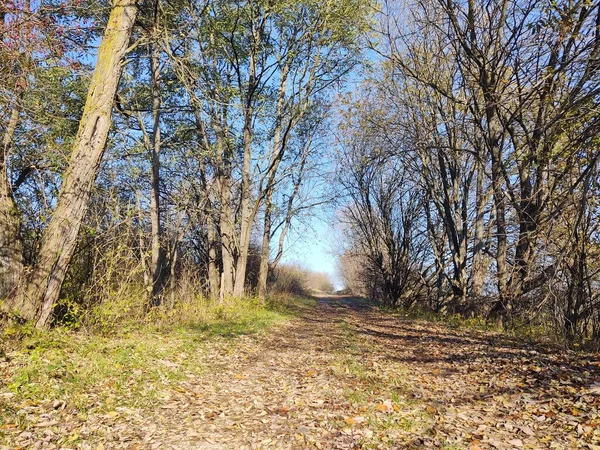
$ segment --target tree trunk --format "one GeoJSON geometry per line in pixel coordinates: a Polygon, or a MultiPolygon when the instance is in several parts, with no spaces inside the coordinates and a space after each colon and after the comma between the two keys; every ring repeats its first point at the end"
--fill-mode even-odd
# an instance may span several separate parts
{"type": "Polygon", "coordinates": [[[270,246],[272,221],[272,189],[268,190],[265,200],[265,213],[263,227],[263,238],[262,242],[260,264],[258,280],[257,293],[259,298],[263,298],[266,296],[267,288],[267,282],[269,271],[270,246]]]}
{"type": "Polygon", "coordinates": [[[505,204],[504,193],[502,187],[502,182],[500,164],[501,164],[499,148],[492,151],[492,183],[494,202],[496,213],[496,230],[497,240],[496,259],[498,290],[499,299],[493,309],[492,313],[499,313],[504,317],[509,307],[508,303],[507,292],[508,284],[507,279],[508,275],[507,260],[508,247],[505,204]]]}
{"type": "Polygon", "coordinates": [[[485,176],[483,163],[477,165],[476,193],[476,214],[474,226],[475,229],[472,253],[471,290],[471,295],[475,297],[481,297],[483,290],[483,285],[487,269],[485,261],[486,257],[484,253],[485,239],[484,218],[486,206],[486,195],[484,191],[484,178],[485,176]]]}
{"type": "Polygon", "coordinates": [[[18,287],[23,267],[23,248],[20,230],[20,215],[13,197],[7,171],[7,159],[19,118],[19,111],[18,106],[14,104],[2,142],[2,147],[0,155],[0,301],[4,301],[3,308],[9,311],[12,307],[11,301],[18,287]]]}
{"type": "Polygon", "coordinates": [[[158,51],[155,45],[149,46],[151,76],[153,129],[152,132],[152,144],[150,149],[151,155],[151,202],[150,206],[152,242],[151,249],[151,259],[152,291],[149,306],[158,306],[160,303],[160,294],[163,288],[166,273],[165,260],[165,252],[162,241],[163,240],[160,213],[160,162],[161,140],[160,115],[161,102],[160,91],[160,78],[159,55],[158,51]]]}
{"type": "MultiPolygon", "coordinates": [[[[265,195],[265,213],[263,227],[263,237],[257,289],[259,298],[263,298],[266,296],[268,275],[270,267],[269,263],[272,222],[272,206],[274,184],[278,168],[286,148],[286,141],[285,136],[282,140],[282,130],[285,99],[287,79],[289,71],[289,61],[286,61],[282,68],[277,99],[277,111],[273,145],[268,179],[265,195]]],[[[286,131],[289,132],[292,122],[290,122],[286,131]]]]}
{"type": "MultiPolygon", "coordinates": [[[[23,268],[23,244],[21,234],[20,213],[14,200],[12,189],[8,175],[8,156],[14,140],[14,135],[19,121],[20,111],[20,104],[24,95],[23,88],[26,83],[27,72],[22,72],[22,68],[29,67],[31,54],[26,53],[21,55],[24,60],[15,61],[9,65],[19,67],[14,74],[18,80],[15,85],[16,98],[10,110],[9,118],[2,139],[0,151],[0,309],[10,313],[15,309],[16,294],[19,286],[23,268]]],[[[31,9],[30,1],[26,1],[22,4],[25,15],[30,13],[31,9]]],[[[0,25],[6,25],[6,12],[0,12],[0,25]]],[[[4,45],[4,38],[0,42],[4,45]]]]}
{"type": "Polygon", "coordinates": [[[252,208],[251,201],[251,181],[252,146],[254,135],[253,123],[254,117],[254,96],[257,82],[256,73],[257,69],[254,52],[262,36],[255,28],[254,22],[252,22],[252,32],[254,40],[254,47],[249,56],[249,76],[247,90],[247,98],[245,99],[244,112],[243,145],[244,151],[242,172],[241,195],[241,215],[238,252],[235,269],[235,282],[233,292],[234,297],[243,297],[245,292],[245,284],[246,272],[249,250],[251,230],[254,222],[256,208],[252,208]]]}
{"type": "Polygon", "coordinates": [[[139,191],[136,191],[136,202],[138,213],[138,241],[140,256],[140,260],[143,276],[144,288],[146,292],[151,292],[151,288],[149,272],[147,266],[146,256],[145,251],[144,234],[143,219],[143,213],[141,205],[141,195],[139,191]]]}
{"type": "Polygon", "coordinates": [[[210,295],[213,299],[217,298],[219,294],[219,278],[218,255],[217,248],[218,242],[216,236],[215,224],[212,216],[212,212],[208,211],[207,216],[208,252],[208,272],[210,295]]]}
{"type": "Polygon", "coordinates": [[[99,51],[97,61],[73,149],[69,166],[63,180],[55,211],[45,233],[37,263],[33,270],[28,285],[21,298],[19,313],[27,320],[36,319],[36,327],[41,328],[48,327],[54,305],[57,300],[77,242],[78,233],[86,214],[92,189],[104,151],[111,122],[111,112],[122,69],[122,64],[132,32],[138,8],[135,0],[122,0],[113,6],[99,51]]]}
{"type": "Polygon", "coordinates": [[[250,174],[251,170],[251,148],[253,136],[252,129],[253,109],[250,105],[245,112],[244,141],[244,156],[242,176],[241,199],[241,219],[240,224],[238,257],[236,262],[235,271],[235,282],[232,294],[236,297],[243,297],[245,292],[245,281],[247,264],[249,252],[250,236],[254,220],[251,202],[250,174]]]}
{"type": "Polygon", "coordinates": [[[286,214],[282,230],[279,235],[278,250],[271,267],[276,267],[283,255],[285,240],[291,226],[292,219],[294,215],[294,201],[298,194],[303,181],[305,168],[309,153],[308,149],[311,145],[312,139],[310,139],[305,146],[306,150],[303,155],[297,170],[297,176],[292,193],[288,198],[286,210],[286,214]]]}
{"type": "Polygon", "coordinates": [[[230,173],[221,176],[220,189],[221,189],[220,222],[222,268],[220,284],[220,299],[233,295],[234,279],[234,265],[235,261],[234,246],[234,232],[233,215],[231,209],[231,184],[230,173]]]}

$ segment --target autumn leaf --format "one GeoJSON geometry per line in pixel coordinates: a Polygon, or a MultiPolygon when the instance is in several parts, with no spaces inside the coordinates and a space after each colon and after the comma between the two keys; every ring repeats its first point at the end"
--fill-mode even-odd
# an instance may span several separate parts
{"type": "Polygon", "coordinates": [[[427,405],[426,408],[427,413],[432,414],[437,414],[437,409],[430,405],[427,405]]]}
{"type": "Polygon", "coordinates": [[[357,416],[355,417],[350,417],[345,419],[345,422],[349,425],[359,424],[365,422],[366,419],[362,416],[357,416]]]}

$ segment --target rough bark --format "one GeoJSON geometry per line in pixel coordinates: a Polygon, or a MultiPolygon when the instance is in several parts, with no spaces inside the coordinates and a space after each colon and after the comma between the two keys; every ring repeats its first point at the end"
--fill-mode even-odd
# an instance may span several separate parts
{"type": "Polygon", "coordinates": [[[4,309],[11,309],[10,301],[18,288],[23,266],[22,242],[20,232],[20,214],[13,197],[7,171],[7,159],[19,118],[19,111],[18,106],[14,105],[3,137],[0,158],[0,301],[4,301],[4,309]]]}
{"type": "Polygon", "coordinates": [[[93,186],[104,151],[111,122],[111,112],[122,69],[122,63],[128,47],[138,8],[135,0],[121,0],[113,5],[107,26],[98,53],[97,63],[91,81],[83,113],[73,148],[70,163],[63,180],[56,207],[45,234],[37,263],[33,270],[27,287],[21,296],[17,311],[24,319],[35,320],[38,328],[47,327],[50,323],[53,307],[57,300],[74,251],[76,246],[78,233],[87,211],[89,200],[93,186]]]}
{"type": "Polygon", "coordinates": [[[223,150],[218,152],[224,154],[224,158],[218,165],[218,184],[220,200],[220,205],[219,226],[221,242],[221,258],[222,266],[219,295],[221,300],[233,294],[234,284],[235,256],[235,236],[234,217],[231,204],[231,188],[232,184],[231,175],[231,151],[219,133],[220,129],[217,126],[217,146],[223,150]]]}
{"type": "MultiPolygon", "coordinates": [[[[222,268],[220,284],[220,299],[233,295],[234,277],[234,266],[233,239],[234,229],[229,204],[225,207],[222,206],[220,219],[221,241],[222,268]]],[[[224,191],[221,197],[224,202],[229,203],[230,201],[228,192],[224,191]]]]}
{"type": "Polygon", "coordinates": [[[506,303],[508,300],[507,296],[508,278],[507,256],[508,250],[506,216],[506,207],[503,189],[503,183],[501,175],[500,161],[500,151],[497,147],[492,150],[492,183],[494,202],[496,214],[496,230],[497,244],[496,255],[497,281],[499,300],[494,309],[499,312],[506,309],[508,305],[506,303]]]}
{"type": "Polygon", "coordinates": [[[251,202],[251,188],[250,183],[253,133],[252,125],[253,115],[253,107],[248,105],[245,112],[244,139],[244,156],[242,174],[241,199],[241,217],[239,235],[239,252],[235,268],[235,279],[233,293],[234,297],[243,297],[245,290],[245,281],[247,264],[249,252],[250,236],[254,220],[251,202]]]}
{"type": "Polygon", "coordinates": [[[141,195],[139,191],[136,191],[136,203],[138,214],[138,242],[140,254],[140,259],[143,276],[144,288],[147,290],[151,290],[150,278],[146,259],[144,238],[143,219],[143,211],[141,205],[141,195]]]}
{"type": "Polygon", "coordinates": [[[471,288],[471,295],[477,297],[481,297],[486,271],[483,249],[485,244],[484,239],[484,223],[483,223],[485,211],[484,188],[484,173],[482,165],[478,164],[477,170],[476,187],[476,215],[474,223],[474,237],[472,253],[471,288]]]}
{"type": "Polygon", "coordinates": [[[210,294],[211,298],[217,298],[219,294],[219,275],[218,254],[217,247],[218,243],[214,220],[210,211],[207,215],[208,258],[208,273],[210,294]]]}
{"type": "Polygon", "coordinates": [[[240,210],[241,214],[237,260],[236,259],[233,294],[236,297],[242,297],[245,292],[245,283],[251,231],[255,219],[257,208],[252,206],[251,195],[252,146],[254,137],[254,116],[255,96],[257,88],[257,64],[255,58],[255,54],[258,50],[262,36],[263,29],[252,21],[252,30],[253,45],[249,55],[249,71],[247,91],[245,95],[244,104],[243,149],[244,150],[242,170],[240,210]]]}

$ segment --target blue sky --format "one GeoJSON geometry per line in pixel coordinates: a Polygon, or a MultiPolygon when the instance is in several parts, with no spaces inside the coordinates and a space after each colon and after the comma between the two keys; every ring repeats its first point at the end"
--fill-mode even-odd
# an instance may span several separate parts
{"type": "Polygon", "coordinates": [[[336,231],[333,225],[333,212],[321,212],[311,219],[309,224],[303,225],[298,225],[290,233],[287,242],[287,248],[282,261],[286,263],[296,263],[307,269],[318,272],[324,272],[329,274],[332,282],[337,289],[341,289],[343,285],[337,272],[336,267],[336,257],[334,253],[336,246],[336,231]]]}

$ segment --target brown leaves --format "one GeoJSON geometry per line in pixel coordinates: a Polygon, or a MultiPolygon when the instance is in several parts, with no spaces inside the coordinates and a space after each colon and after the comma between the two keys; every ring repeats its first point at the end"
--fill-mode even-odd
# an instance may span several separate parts
{"type": "Polygon", "coordinates": [[[345,423],[349,425],[354,425],[363,423],[366,419],[362,416],[357,416],[355,417],[349,417],[345,419],[345,423]]]}
{"type": "Polygon", "coordinates": [[[56,421],[42,421],[44,422],[39,422],[32,425],[37,428],[49,427],[57,425],[59,423],[56,421]]]}
{"type": "MultiPolygon", "coordinates": [[[[172,384],[162,384],[151,407],[125,407],[118,396],[102,404],[92,391],[83,394],[93,406],[81,420],[70,403],[51,399],[47,403],[21,404],[23,424],[13,419],[0,425],[0,450],[4,433],[9,438],[9,447],[72,448],[71,442],[81,442],[92,450],[113,449],[193,448],[278,449],[433,448],[454,447],[472,450],[503,449],[573,448],[578,446],[597,450],[600,443],[600,387],[596,362],[570,355],[532,353],[525,345],[495,336],[491,346],[487,336],[450,330],[436,324],[401,320],[374,310],[349,309],[335,306],[318,310],[319,321],[299,319],[276,334],[258,337],[242,337],[226,345],[207,342],[206,353],[178,359],[177,355],[163,355],[159,367],[184,371],[183,360],[195,360],[206,370],[182,374],[172,384]],[[340,325],[342,319],[353,326],[351,331],[340,325]]],[[[165,380],[156,380],[148,389],[156,389],[165,380]]],[[[0,391],[0,398],[10,398],[0,391]]]]}
{"type": "Polygon", "coordinates": [[[317,371],[313,369],[309,369],[304,375],[305,378],[311,378],[316,376],[317,375],[317,371]]]}
{"type": "MultiPolygon", "coordinates": [[[[390,412],[394,411],[394,405],[393,405],[391,400],[385,400],[385,401],[376,405],[376,410],[382,412],[390,412]]],[[[396,406],[396,410],[399,410],[396,406]]]]}
{"type": "Polygon", "coordinates": [[[428,414],[437,414],[437,409],[430,405],[427,405],[425,409],[428,414]]]}

